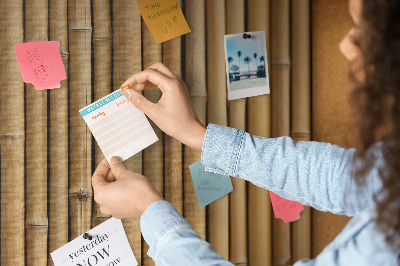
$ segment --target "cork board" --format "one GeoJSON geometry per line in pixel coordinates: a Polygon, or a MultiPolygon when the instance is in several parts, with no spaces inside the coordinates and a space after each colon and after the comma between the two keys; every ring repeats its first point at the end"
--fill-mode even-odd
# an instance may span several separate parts
{"type": "MultiPolygon", "coordinates": [[[[351,148],[351,141],[348,136],[350,132],[349,128],[350,122],[350,118],[349,95],[351,90],[351,86],[347,76],[350,64],[341,53],[339,49],[339,43],[351,28],[351,19],[348,13],[348,1],[344,0],[335,1],[324,0],[312,1],[312,71],[312,124],[313,140],[337,144],[343,147],[351,148]]],[[[313,209],[312,216],[312,229],[313,239],[312,256],[314,257],[318,255],[328,243],[332,241],[343,228],[348,221],[349,217],[322,212],[313,209]]]]}

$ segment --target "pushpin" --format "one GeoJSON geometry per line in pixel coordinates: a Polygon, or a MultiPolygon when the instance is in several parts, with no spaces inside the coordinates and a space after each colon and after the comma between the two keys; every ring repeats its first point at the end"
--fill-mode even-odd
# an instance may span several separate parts
{"type": "Polygon", "coordinates": [[[95,239],[98,237],[94,235],[93,236],[87,233],[85,233],[84,235],[83,233],[83,238],[86,239],[90,240],[95,239]]]}
{"type": "Polygon", "coordinates": [[[251,36],[252,35],[244,33],[243,36],[244,39],[248,39],[249,38],[250,40],[251,36]]]}

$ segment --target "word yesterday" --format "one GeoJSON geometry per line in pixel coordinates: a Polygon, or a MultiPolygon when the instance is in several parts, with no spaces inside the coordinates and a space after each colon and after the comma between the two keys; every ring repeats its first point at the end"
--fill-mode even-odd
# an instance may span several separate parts
{"type": "Polygon", "coordinates": [[[68,255],[72,259],[76,258],[92,249],[93,248],[98,245],[105,241],[107,241],[109,237],[109,233],[107,233],[92,241],[88,244],[84,245],[76,251],[68,255]]]}

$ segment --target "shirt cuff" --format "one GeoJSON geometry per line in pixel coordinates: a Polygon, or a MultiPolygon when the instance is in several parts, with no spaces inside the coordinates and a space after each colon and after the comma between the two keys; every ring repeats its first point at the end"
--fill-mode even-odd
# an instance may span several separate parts
{"type": "Polygon", "coordinates": [[[237,170],[241,153],[243,149],[244,135],[244,131],[228,127],[221,126],[209,123],[208,125],[203,143],[201,158],[201,162],[205,167],[206,171],[237,177],[237,170]]]}
{"type": "Polygon", "coordinates": [[[173,205],[166,201],[161,200],[152,203],[145,211],[140,218],[140,222],[141,230],[143,237],[149,246],[148,254],[154,261],[157,254],[157,245],[159,241],[168,231],[172,230],[176,230],[177,228],[190,226],[173,205]]]}

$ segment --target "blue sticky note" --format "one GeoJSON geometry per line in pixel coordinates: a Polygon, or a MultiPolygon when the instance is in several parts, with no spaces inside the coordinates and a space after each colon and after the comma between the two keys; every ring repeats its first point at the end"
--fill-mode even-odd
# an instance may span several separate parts
{"type": "Polygon", "coordinates": [[[233,189],[231,181],[230,176],[223,175],[215,173],[205,171],[205,167],[201,163],[201,161],[199,161],[189,166],[192,178],[200,208],[202,208],[207,205],[214,201],[231,192],[233,189]]]}

